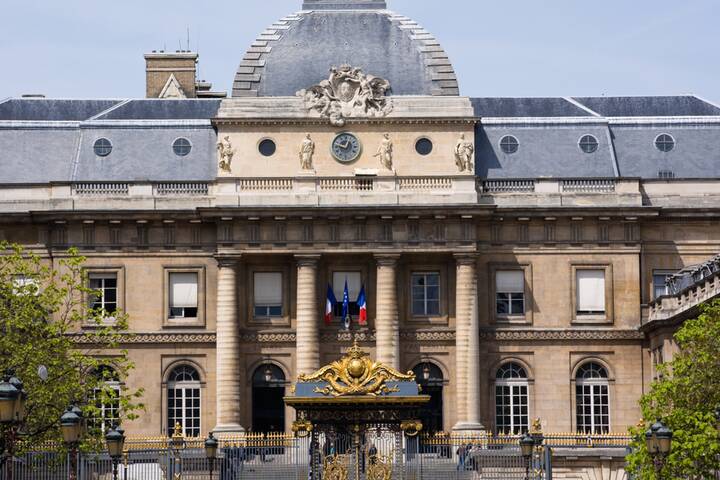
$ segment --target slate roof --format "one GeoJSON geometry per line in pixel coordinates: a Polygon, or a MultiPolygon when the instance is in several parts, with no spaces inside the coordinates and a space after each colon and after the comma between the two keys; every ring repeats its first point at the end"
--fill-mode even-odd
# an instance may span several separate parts
{"type": "Polygon", "coordinates": [[[220,105],[221,100],[205,99],[170,100],[150,99],[139,99],[126,102],[96,117],[100,120],[163,120],[186,119],[210,119],[215,117],[220,105]]]}
{"type": "Polygon", "coordinates": [[[84,121],[118,104],[121,100],[69,100],[32,98],[34,99],[10,99],[0,104],[0,120],[27,121],[84,121]]]}
{"type": "Polygon", "coordinates": [[[481,117],[578,117],[593,116],[593,114],[581,108],[569,101],[563,98],[472,98],[471,102],[475,111],[476,116],[481,117]]]}
{"type": "Polygon", "coordinates": [[[649,97],[641,96],[639,97],[594,97],[574,98],[581,104],[603,116],[610,117],[641,117],[692,116],[720,116],[720,108],[698,98],[694,96],[657,96],[649,97]]]}

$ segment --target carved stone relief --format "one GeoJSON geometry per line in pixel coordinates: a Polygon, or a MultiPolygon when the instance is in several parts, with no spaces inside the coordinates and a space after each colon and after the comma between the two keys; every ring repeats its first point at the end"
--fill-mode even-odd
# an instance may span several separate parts
{"type": "Polygon", "coordinates": [[[219,155],[220,159],[219,163],[219,167],[223,172],[231,173],[231,167],[232,161],[235,151],[232,147],[232,144],[229,136],[225,136],[223,140],[217,144],[217,148],[219,155]]]}
{"type": "Polygon", "coordinates": [[[456,164],[460,172],[473,172],[474,166],[473,158],[475,149],[473,142],[466,139],[465,134],[462,133],[454,149],[456,160],[456,164]]]}

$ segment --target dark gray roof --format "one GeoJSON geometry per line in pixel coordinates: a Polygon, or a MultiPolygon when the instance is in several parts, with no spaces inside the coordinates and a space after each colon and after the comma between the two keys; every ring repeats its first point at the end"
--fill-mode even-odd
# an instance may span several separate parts
{"type": "Polygon", "coordinates": [[[479,125],[476,129],[476,174],[481,177],[490,179],[513,178],[542,178],[615,177],[613,153],[607,126],[597,123],[584,125],[479,125]],[[598,140],[598,151],[589,154],[582,151],[579,146],[580,137],[590,134],[598,140]],[[500,140],[507,135],[512,135],[519,141],[519,147],[516,153],[506,154],[500,149],[500,140]]]}
{"type": "Polygon", "coordinates": [[[594,97],[574,98],[581,104],[603,116],[610,117],[640,117],[693,116],[720,116],[720,108],[706,102],[694,96],[657,96],[655,97],[594,97]]]}
{"type": "Polygon", "coordinates": [[[25,121],[84,121],[118,104],[121,100],[68,100],[46,99],[12,99],[0,104],[0,120],[25,121]]]}
{"type": "Polygon", "coordinates": [[[65,182],[70,179],[73,161],[77,152],[79,137],[77,128],[9,129],[0,128],[0,183],[36,183],[65,182]]]}
{"type": "Polygon", "coordinates": [[[459,95],[457,79],[447,55],[434,37],[411,19],[382,9],[352,9],[330,10],[304,10],[283,18],[261,33],[245,55],[238,69],[233,86],[233,96],[294,96],[298,91],[312,86],[327,78],[331,67],[347,64],[364,69],[365,73],[387,79],[391,84],[393,95],[459,95]]]}
{"type": "Polygon", "coordinates": [[[569,101],[563,98],[472,98],[471,100],[476,116],[481,117],[576,117],[593,116],[591,113],[581,108],[569,101]]]}
{"type": "Polygon", "coordinates": [[[171,120],[194,119],[210,119],[215,117],[220,105],[220,100],[206,99],[202,100],[196,99],[171,100],[149,99],[142,100],[132,100],[97,117],[101,120],[171,120]]]}
{"type": "Polygon", "coordinates": [[[387,8],[385,0],[304,0],[303,5],[304,10],[337,9],[383,9],[387,8]]]}

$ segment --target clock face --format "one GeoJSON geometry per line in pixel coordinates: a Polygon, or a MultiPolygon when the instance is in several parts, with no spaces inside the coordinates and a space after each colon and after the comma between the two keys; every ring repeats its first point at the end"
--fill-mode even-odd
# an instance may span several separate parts
{"type": "Polygon", "coordinates": [[[355,161],[360,155],[362,150],[362,146],[358,138],[354,135],[347,132],[337,134],[331,145],[331,153],[334,158],[340,162],[345,163],[349,163],[355,161]]]}

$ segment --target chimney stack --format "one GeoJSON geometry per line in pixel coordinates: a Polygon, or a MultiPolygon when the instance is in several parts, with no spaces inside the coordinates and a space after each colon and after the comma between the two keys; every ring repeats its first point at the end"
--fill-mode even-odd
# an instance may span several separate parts
{"type": "Polygon", "coordinates": [[[161,51],[155,51],[145,55],[146,67],[146,98],[196,98],[196,75],[198,54],[190,51],[177,51],[173,53],[161,51]]]}

